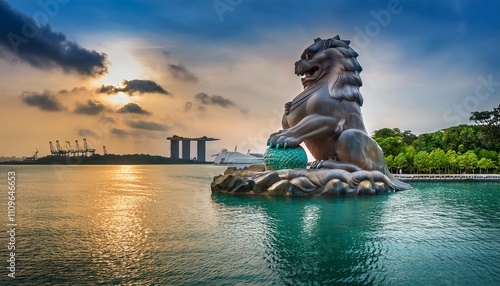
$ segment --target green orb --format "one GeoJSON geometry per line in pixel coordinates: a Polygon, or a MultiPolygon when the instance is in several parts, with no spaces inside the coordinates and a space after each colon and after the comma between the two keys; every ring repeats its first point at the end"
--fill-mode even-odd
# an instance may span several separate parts
{"type": "Polygon", "coordinates": [[[264,164],[267,170],[277,170],[288,169],[301,168],[305,169],[307,166],[307,157],[306,153],[302,147],[299,146],[295,148],[279,149],[268,147],[264,154],[264,164]]]}

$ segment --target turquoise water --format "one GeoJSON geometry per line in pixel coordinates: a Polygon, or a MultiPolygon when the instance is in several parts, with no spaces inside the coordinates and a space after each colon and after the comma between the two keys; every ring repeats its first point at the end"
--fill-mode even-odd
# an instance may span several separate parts
{"type": "Polygon", "coordinates": [[[3,180],[0,185],[3,190],[7,189],[7,172],[14,170],[16,174],[16,278],[8,278],[7,191],[0,198],[0,261],[4,261],[0,271],[0,285],[272,285],[500,285],[500,183],[414,183],[414,190],[374,197],[339,199],[318,199],[212,196],[209,186],[213,176],[222,172],[224,168],[210,165],[194,166],[143,166],[0,166],[3,180]]]}

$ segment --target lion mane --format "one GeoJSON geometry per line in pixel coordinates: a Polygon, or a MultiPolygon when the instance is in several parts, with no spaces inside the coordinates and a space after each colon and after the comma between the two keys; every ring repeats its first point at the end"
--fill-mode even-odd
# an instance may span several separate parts
{"type": "MultiPolygon", "coordinates": [[[[324,49],[327,50],[333,54],[336,60],[332,68],[333,74],[337,76],[337,78],[330,93],[333,99],[355,101],[361,106],[363,105],[363,98],[359,90],[362,85],[362,81],[360,75],[362,68],[357,60],[358,54],[349,46],[350,42],[349,40],[341,40],[338,35],[333,38],[324,41],[324,49]]],[[[317,38],[313,41],[316,43],[323,40],[321,38],[317,38]]]]}

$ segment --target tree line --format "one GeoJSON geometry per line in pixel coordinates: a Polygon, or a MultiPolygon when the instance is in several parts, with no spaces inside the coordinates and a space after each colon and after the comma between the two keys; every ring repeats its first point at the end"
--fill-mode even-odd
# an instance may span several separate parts
{"type": "Polygon", "coordinates": [[[385,128],[377,130],[373,133],[372,137],[380,146],[384,152],[386,163],[391,172],[416,173],[500,173],[500,105],[490,111],[484,111],[472,112],[470,119],[476,125],[460,125],[451,127],[431,133],[416,135],[409,130],[402,131],[397,128],[385,128]]]}

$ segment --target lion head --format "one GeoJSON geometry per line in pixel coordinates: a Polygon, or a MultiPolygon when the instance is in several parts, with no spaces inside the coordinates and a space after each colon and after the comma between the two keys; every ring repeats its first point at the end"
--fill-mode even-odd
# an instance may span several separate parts
{"type": "Polygon", "coordinates": [[[349,45],[351,41],[345,40],[341,40],[338,35],[333,38],[327,39],[316,38],[313,44],[306,48],[303,52],[299,61],[295,62],[295,74],[299,76],[303,85],[304,89],[308,88],[326,80],[330,88],[330,94],[334,99],[343,100],[356,101],[361,107],[363,103],[363,99],[359,89],[362,83],[359,73],[363,70],[356,59],[358,55],[349,45]]]}

